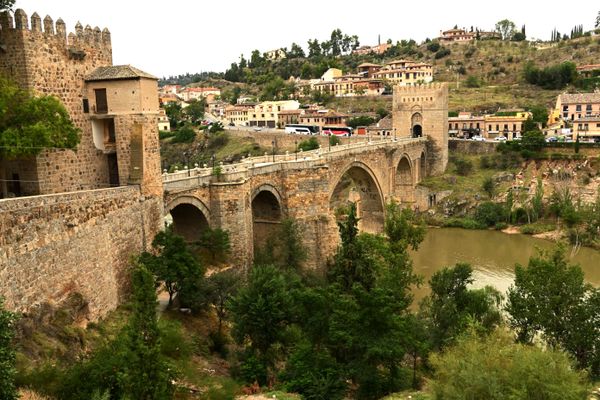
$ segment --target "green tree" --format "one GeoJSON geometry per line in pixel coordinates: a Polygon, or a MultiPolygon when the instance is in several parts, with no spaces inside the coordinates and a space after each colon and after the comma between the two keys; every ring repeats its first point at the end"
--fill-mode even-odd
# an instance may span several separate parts
{"type": "Polygon", "coordinates": [[[218,228],[213,229],[209,227],[207,229],[203,230],[197,243],[201,248],[210,254],[210,260],[213,264],[217,261],[224,261],[226,258],[231,248],[229,233],[225,230],[218,228]]]}
{"type": "Polygon", "coordinates": [[[502,322],[502,317],[499,309],[502,297],[498,291],[489,286],[482,289],[467,289],[473,283],[472,268],[468,263],[458,263],[454,267],[446,268],[436,272],[429,281],[431,293],[421,304],[421,309],[428,322],[432,345],[435,349],[440,349],[451,343],[466,330],[469,325],[474,323],[484,332],[490,332],[502,322]]]}
{"type": "Polygon", "coordinates": [[[200,290],[205,270],[197,261],[189,249],[183,238],[173,233],[171,228],[159,232],[155,237],[152,243],[153,253],[144,252],[140,257],[140,261],[155,275],[157,281],[163,283],[169,294],[169,306],[171,306],[175,295],[183,293],[183,299],[189,299],[196,292],[200,290]]]}
{"type": "Polygon", "coordinates": [[[498,22],[497,22],[495,27],[497,32],[502,36],[502,40],[510,40],[513,36],[515,33],[516,25],[511,21],[507,19],[505,19],[498,22]]]}
{"type": "Polygon", "coordinates": [[[15,0],[0,0],[0,12],[2,11],[9,10],[11,9],[15,2],[15,0]]]}
{"type": "Polygon", "coordinates": [[[196,137],[196,132],[192,126],[188,124],[185,124],[177,129],[172,139],[171,138],[171,143],[189,143],[193,142],[196,137]]]}
{"type": "Polygon", "coordinates": [[[527,131],[523,133],[521,143],[522,149],[534,152],[539,152],[543,148],[545,144],[545,140],[544,136],[542,132],[536,129],[536,130],[527,131]]]}
{"type": "Polygon", "coordinates": [[[0,399],[7,400],[17,400],[19,397],[14,381],[16,374],[16,370],[15,366],[16,360],[16,352],[13,343],[15,332],[16,315],[8,311],[4,310],[2,297],[0,300],[0,399]]]}
{"type": "Polygon", "coordinates": [[[502,330],[498,330],[484,338],[472,334],[461,338],[456,345],[439,354],[432,356],[431,363],[435,371],[430,386],[435,399],[459,400],[466,399],[479,399],[502,400],[506,399],[523,400],[582,400],[586,398],[586,386],[584,373],[578,372],[572,368],[569,358],[563,353],[557,350],[543,350],[535,346],[516,344],[502,330]]]}
{"type": "Polygon", "coordinates": [[[600,11],[599,11],[595,21],[595,27],[596,29],[600,28],[600,11]]]}
{"type": "Polygon", "coordinates": [[[376,121],[373,117],[367,116],[359,116],[348,119],[347,123],[347,127],[348,126],[356,129],[359,126],[367,126],[372,124],[376,121]]]}
{"type": "Polygon", "coordinates": [[[217,316],[218,322],[217,334],[220,339],[224,338],[223,329],[223,323],[226,319],[228,315],[228,306],[230,301],[236,294],[239,288],[240,282],[240,276],[234,269],[227,269],[210,275],[207,281],[207,298],[214,308],[217,316]]]}
{"type": "Polygon", "coordinates": [[[485,227],[491,227],[502,221],[506,218],[504,205],[490,201],[486,201],[479,204],[475,211],[474,218],[477,222],[481,224],[485,227]]]}
{"type": "MultiPolygon", "coordinates": [[[[80,130],[74,126],[66,109],[57,98],[50,96],[34,96],[29,92],[21,89],[6,79],[0,76],[0,181],[5,182],[4,163],[6,159],[12,159],[20,157],[34,156],[46,149],[74,149],[80,141],[80,130]]],[[[13,3],[9,1],[4,5],[10,7],[13,3]]],[[[0,188],[3,193],[6,188],[0,188]]]]}
{"type": "Polygon", "coordinates": [[[304,58],[305,56],[304,50],[303,50],[301,46],[296,43],[292,43],[290,51],[287,53],[287,57],[290,58],[304,58]]]}
{"type": "Polygon", "coordinates": [[[154,279],[151,272],[142,264],[134,265],[132,276],[132,314],[126,329],[128,340],[128,352],[127,363],[125,368],[124,391],[127,398],[145,400],[153,400],[172,399],[173,389],[172,383],[173,375],[170,367],[160,352],[161,348],[160,333],[156,313],[157,299],[154,279]]]}
{"type": "Polygon", "coordinates": [[[168,118],[169,119],[170,127],[173,130],[180,126],[182,122],[183,118],[183,110],[180,104],[175,102],[171,102],[164,105],[163,107],[168,118]]]}
{"type": "Polygon", "coordinates": [[[204,119],[206,104],[204,97],[203,99],[190,101],[187,107],[183,110],[186,116],[192,124],[197,124],[204,119]]]}
{"type": "Polygon", "coordinates": [[[597,331],[600,318],[600,290],[593,288],[584,281],[584,273],[578,265],[569,264],[565,258],[564,248],[559,247],[552,251],[530,258],[527,268],[518,264],[515,268],[515,282],[508,292],[508,301],[505,309],[510,314],[509,321],[510,325],[516,332],[518,341],[530,344],[539,333],[551,347],[564,349],[576,359],[581,368],[588,368],[594,376],[600,375],[600,338],[597,331]]]}
{"type": "Polygon", "coordinates": [[[247,284],[240,288],[236,296],[231,299],[229,306],[233,327],[232,334],[238,344],[247,344],[249,352],[248,360],[255,360],[259,365],[258,372],[245,377],[252,380],[256,379],[262,384],[266,383],[267,378],[265,374],[274,374],[277,361],[281,358],[280,352],[285,341],[287,327],[290,320],[292,302],[288,293],[289,285],[283,273],[273,266],[254,266],[250,272],[247,284]]]}

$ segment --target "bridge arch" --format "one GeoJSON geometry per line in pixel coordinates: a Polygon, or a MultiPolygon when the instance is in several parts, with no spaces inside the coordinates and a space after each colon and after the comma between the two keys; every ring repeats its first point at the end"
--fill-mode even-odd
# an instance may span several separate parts
{"type": "Polygon", "coordinates": [[[193,196],[180,196],[171,201],[166,208],[166,214],[170,214],[172,220],[173,232],[183,237],[188,243],[197,241],[203,231],[209,228],[210,214],[208,207],[199,199],[193,196]]]}
{"type": "Polygon", "coordinates": [[[253,229],[253,240],[255,252],[266,244],[269,239],[275,235],[284,216],[284,210],[282,197],[279,191],[271,185],[265,184],[253,190],[251,198],[251,206],[253,229]]]}
{"type": "Polygon", "coordinates": [[[413,162],[408,154],[404,153],[401,156],[396,167],[394,191],[396,195],[395,197],[399,202],[404,203],[412,202],[414,194],[414,185],[413,162]]]}
{"type": "Polygon", "coordinates": [[[359,230],[371,233],[379,233],[383,231],[384,219],[384,196],[379,182],[376,176],[369,166],[359,161],[354,161],[345,167],[333,182],[333,189],[330,194],[330,211],[335,215],[338,220],[344,217],[343,209],[353,202],[357,204],[357,214],[360,219],[359,224],[359,230]]]}

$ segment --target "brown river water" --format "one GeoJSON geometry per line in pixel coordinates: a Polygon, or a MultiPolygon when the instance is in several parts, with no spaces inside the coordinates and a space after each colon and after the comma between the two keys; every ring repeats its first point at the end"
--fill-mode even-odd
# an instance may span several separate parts
{"type": "MultiPolygon", "coordinates": [[[[413,290],[415,297],[414,305],[429,293],[428,281],[433,273],[447,266],[452,266],[458,262],[465,262],[470,263],[474,271],[473,275],[474,279],[473,287],[480,288],[489,285],[493,286],[503,293],[507,291],[514,279],[514,267],[517,263],[526,265],[530,256],[537,255],[538,249],[552,249],[556,244],[550,241],[519,234],[511,235],[496,231],[468,230],[456,228],[428,228],[425,239],[417,251],[411,253],[414,272],[424,277],[424,285],[413,290]]],[[[585,274],[586,281],[600,288],[600,251],[582,247],[570,261],[581,266],[585,274]]]]}

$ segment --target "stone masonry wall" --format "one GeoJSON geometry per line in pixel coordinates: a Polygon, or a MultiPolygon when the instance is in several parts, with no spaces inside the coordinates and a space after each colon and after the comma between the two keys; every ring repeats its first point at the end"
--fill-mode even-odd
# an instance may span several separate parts
{"type": "Polygon", "coordinates": [[[131,257],[148,248],[154,236],[162,225],[162,201],[158,197],[144,197],[137,186],[0,200],[0,295],[6,299],[6,305],[9,309],[26,313],[41,303],[59,304],[74,292],[81,293],[89,305],[89,319],[94,320],[116,307],[123,298],[128,280],[128,269],[131,257]]]}
{"type": "Polygon", "coordinates": [[[110,32],[76,24],[75,32],[67,35],[66,24],[60,19],[55,22],[48,16],[43,21],[43,30],[40,17],[35,13],[30,18],[20,9],[15,11],[13,22],[7,13],[0,14],[0,41],[6,50],[0,53],[0,73],[15,81],[19,86],[41,94],[56,96],[63,103],[75,125],[81,129],[81,140],[76,150],[44,150],[35,161],[39,182],[37,187],[26,186],[27,194],[42,194],[107,187],[108,181],[107,157],[101,150],[97,150],[93,143],[90,121],[83,111],[82,102],[84,98],[84,78],[97,67],[112,65],[112,53],[110,32]]]}

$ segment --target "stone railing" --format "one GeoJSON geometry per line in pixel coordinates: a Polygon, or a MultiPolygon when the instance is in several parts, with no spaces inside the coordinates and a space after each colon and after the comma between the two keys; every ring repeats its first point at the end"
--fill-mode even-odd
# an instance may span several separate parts
{"type": "Polygon", "coordinates": [[[288,152],[279,155],[266,153],[262,156],[258,156],[243,158],[240,162],[232,164],[219,163],[210,168],[206,163],[201,167],[196,164],[194,168],[169,173],[163,172],[163,182],[167,190],[192,187],[210,184],[212,182],[226,183],[239,182],[257,175],[270,173],[284,169],[296,169],[309,168],[315,165],[322,164],[330,160],[359,154],[365,151],[370,151],[384,148],[426,142],[426,138],[378,138],[375,140],[368,140],[341,145],[322,147],[318,149],[304,152],[300,151],[293,153],[288,152]]]}

